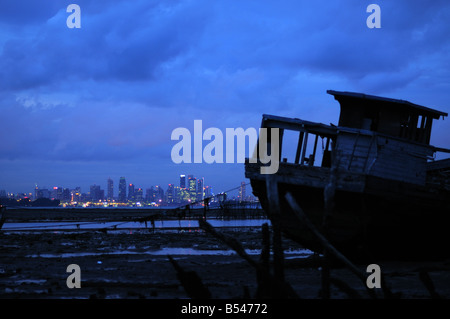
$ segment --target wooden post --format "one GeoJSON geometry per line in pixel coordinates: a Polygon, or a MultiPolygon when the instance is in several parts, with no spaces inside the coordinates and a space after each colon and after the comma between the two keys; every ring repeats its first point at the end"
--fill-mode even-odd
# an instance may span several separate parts
{"type": "Polygon", "coordinates": [[[270,236],[269,227],[267,223],[262,224],[262,248],[260,258],[260,267],[257,271],[257,281],[258,285],[256,295],[255,297],[258,299],[265,298],[270,298],[274,292],[271,288],[270,259],[270,236]]]}
{"type": "Polygon", "coordinates": [[[304,163],[304,162],[306,154],[306,150],[308,138],[308,134],[310,133],[306,132],[303,143],[303,147],[301,156],[300,163],[302,166],[304,163]]]}
{"type": "Polygon", "coordinates": [[[180,282],[185,290],[189,298],[196,299],[211,299],[211,294],[209,290],[203,283],[201,279],[195,271],[186,271],[180,266],[178,264],[169,254],[167,257],[175,269],[177,273],[177,277],[180,282]]]}
{"type": "Polygon", "coordinates": [[[314,145],[314,147],[312,157],[309,163],[308,162],[309,166],[314,166],[315,159],[316,155],[318,139],[319,135],[317,133],[316,135],[314,145]]]}
{"type": "Polygon", "coordinates": [[[248,262],[251,266],[255,268],[259,277],[259,280],[265,281],[263,290],[268,286],[271,298],[298,298],[298,296],[289,283],[285,282],[284,280],[280,281],[276,277],[271,275],[263,266],[260,262],[255,261],[248,255],[240,242],[235,238],[218,232],[207,222],[200,218],[198,221],[201,228],[226,244],[231,248],[241,257],[248,262]]]}
{"type": "Polygon", "coordinates": [[[295,164],[299,164],[301,152],[302,150],[302,145],[304,137],[304,131],[300,131],[298,142],[296,153],[295,162],[295,164]]]}
{"type": "Polygon", "coordinates": [[[435,287],[427,271],[423,270],[422,269],[419,273],[419,277],[420,279],[423,283],[430,294],[431,298],[434,299],[441,299],[442,297],[436,292],[435,287]]]}
{"type": "Polygon", "coordinates": [[[272,174],[268,174],[266,178],[266,187],[267,195],[269,203],[269,208],[273,229],[273,245],[274,267],[274,275],[277,280],[284,281],[284,254],[282,246],[281,237],[281,231],[280,204],[278,184],[275,176],[272,174]]]}
{"type": "Polygon", "coordinates": [[[281,129],[280,127],[279,132],[279,142],[278,140],[279,144],[278,143],[279,147],[279,162],[281,162],[282,154],[283,138],[284,133],[284,129],[281,129]]]}
{"type": "MultiPolygon", "coordinates": [[[[331,163],[329,183],[325,186],[324,191],[324,211],[322,224],[324,235],[325,237],[329,236],[329,222],[333,214],[334,208],[334,202],[336,186],[337,174],[337,166],[335,152],[334,147],[334,143],[331,143],[331,163]]],[[[322,268],[322,293],[324,299],[330,299],[330,270],[329,265],[330,257],[330,253],[325,245],[324,247],[323,253],[324,257],[324,262],[322,268]]],[[[356,146],[356,142],[359,136],[359,132],[354,145],[356,146]]]]}
{"type": "Polygon", "coordinates": [[[267,223],[262,224],[262,245],[261,256],[260,258],[262,267],[268,271],[269,271],[270,249],[270,237],[269,228],[267,223]]]}
{"type": "Polygon", "coordinates": [[[314,225],[308,218],[296,201],[290,192],[288,192],[285,197],[290,206],[297,217],[312,233],[324,248],[327,251],[331,254],[338,260],[342,262],[345,266],[359,278],[367,289],[371,297],[376,298],[375,293],[371,289],[367,288],[366,281],[366,275],[352,263],[343,255],[332,245],[328,241],[323,234],[320,233],[314,225]]]}

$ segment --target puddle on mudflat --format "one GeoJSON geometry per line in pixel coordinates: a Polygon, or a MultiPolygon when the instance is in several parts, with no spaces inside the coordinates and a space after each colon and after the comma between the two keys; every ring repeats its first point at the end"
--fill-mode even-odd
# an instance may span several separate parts
{"type": "MultiPolygon", "coordinates": [[[[82,252],[72,253],[50,254],[36,254],[28,255],[25,257],[38,258],[63,258],[80,257],[91,256],[114,255],[154,255],[158,256],[173,255],[205,256],[207,255],[216,256],[224,256],[237,255],[233,250],[204,250],[189,248],[166,247],[161,249],[155,250],[142,251],[124,250],[108,252],[82,252]]],[[[289,250],[284,252],[285,256],[290,259],[295,258],[306,258],[312,254],[311,250],[303,249],[297,250],[289,250]]],[[[261,253],[261,250],[255,249],[247,249],[246,253],[250,255],[257,255],[261,253]]]]}

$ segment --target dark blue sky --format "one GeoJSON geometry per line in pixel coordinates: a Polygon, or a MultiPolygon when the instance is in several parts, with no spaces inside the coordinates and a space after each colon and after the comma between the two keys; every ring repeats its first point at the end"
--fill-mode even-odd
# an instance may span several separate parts
{"type": "MultiPolygon", "coordinates": [[[[0,10],[0,188],[10,192],[31,192],[35,183],[41,186],[81,187],[84,192],[94,183],[106,188],[106,179],[111,176],[118,185],[119,176],[124,176],[138,187],[146,188],[158,184],[178,183],[179,174],[195,174],[219,192],[236,186],[245,179],[243,164],[173,164],[170,157],[172,130],[178,127],[193,128],[194,119],[202,119],[204,127],[233,128],[259,127],[262,113],[301,118],[326,123],[337,123],[339,106],[326,89],[359,92],[396,98],[450,112],[450,1],[389,1],[256,1],[252,0],[132,1],[46,1],[1,0],[0,10]],[[66,27],[67,7],[71,2],[81,6],[81,29],[70,29],[66,27]],[[381,29],[368,29],[366,7],[375,2],[381,7],[381,29]]],[[[450,148],[450,125],[447,119],[435,124],[431,144],[450,148]]]]}

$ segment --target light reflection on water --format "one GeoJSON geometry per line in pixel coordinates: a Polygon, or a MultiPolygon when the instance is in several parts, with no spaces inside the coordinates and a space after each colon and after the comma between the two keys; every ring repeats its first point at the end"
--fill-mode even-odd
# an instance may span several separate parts
{"type": "MultiPolygon", "coordinates": [[[[68,222],[36,222],[14,223],[5,223],[1,231],[10,232],[33,231],[52,231],[59,232],[79,230],[89,231],[107,228],[111,231],[114,229],[120,232],[138,230],[147,228],[152,229],[152,225],[149,221],[146,228],[145,223],[137,222],[68,222]],[[111,227],[116,225],[116,229],[111,227]]],[[[209,249],[198,249],[190,247],[164,247],[160,249],[136,249],[132,246],[122,250],[102,251],[63,253],[54,254],[50,253],[36,254],[27,255],[26,257],[35,258],[68,258],[73,257],[96,256],[100,257],[106,255],[142,255],[165,256],[169,255],[178,256],[229,256],[237,254],[231,250],[209,249]]],[[[228,227],[233,228],[260,227],[265,223],[270,225],[270,221],[266,219],[232,219],[228,220],[216,219],[209,219],[207,220],[214,228],[219,228],[228,227]]],[[[199,226],[197,220],[160,220],[155,222],[155,229],[160,230],[169,230],[180,229],[178,230],[196,231],[199,226]]],[[[305,258],[314,253],[307,249],[285,250],[285,259],[305,258]]],[[[246,249],[246,253],[250,255],[260,255],[261,249],[246,249]]],[[[68,247],[74,244],[70,242],[61,244],[68,247]]]]}
{"type": "MultiPolygon", "coordinates": [[[[66,222],[33,222],[11,223],[5,222],[2,228],[3,231],[49,230],[92,230],[105,228],[112,229],[143,229],[147,228],[152,229],[153,225],[151,222],[147,222],[147,226],[144,222],[78,222],[68,221],[66,222]]],[[[270,221],[266,219],[232,219],[228,220],[216,219],[208,219],[207,221],[214,227],[258,227],[267,222],[270,226],[270,221]]],[[[198,220],[155,220],[154,224],[154,229],[166,229],[183,228],[187,229],[192,228],[198,228],[198,220]]]]}
{"type": "MultiPolygon", "coordinates": [[[[49,254],[36,254],[28,255],[25,257],[38,258],[62,258],[79,257],[92,256],[115,255],[144,255],[165,256],[169,255],[180,256],[186,255],[187,256],[199,256],[203,255],[220,256],[226,256],[237,255],[233,250],[214,250],[175,247],[165,247],[160,249],[143,251],[123,250],[119,250],[108,252],[83,252],[71,253],[49,254]]],[[[298,258],[305,258],[314,253],[307,249],[297,249],[295,250],[286,250],[284,253],[287,259],[298,258]]],[[[262,251],[258,249],[245,249],[246,253],[249,255],[259,255],[262,251]]]]}

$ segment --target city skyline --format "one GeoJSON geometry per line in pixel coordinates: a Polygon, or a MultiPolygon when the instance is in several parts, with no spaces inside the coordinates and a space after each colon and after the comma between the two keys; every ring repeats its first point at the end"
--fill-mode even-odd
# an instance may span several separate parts
{"type": "MultiPolygon", "coordinates": [[[[0,197],[18,198],[28,198],[35,200],[40,198],[57,199],[63,202],[75,201],[86,202],[114,202],[118,203],[139,202],[151,202],[152,193],[160,193],[159,199],[164,199],[162,203],[183,203],[183,201],[175,200],[175,193],[181,189],[185,189],[186,202],[188,202],[187,197],[192,202],[202,201],[205,197],[210,197],[229,190],[222,190],[215,193],[212,186],[205,184],[205,177],[195,177],[191,174],[181,174],[178,182],[161,185],[156,184],[143,186],[127,181],[126,177],[121,176],[116,184],[112,178],[108,177],[103,188],[101,183],[91,185],[86,190],[79,186],[73,187],[66,187],[62,185],[48,187],[44,185],[39,186],[36,183],[32,192],[23,192],[13,193],[0,188],[0,197]]],[[[246,182],[241,182],[239,186],[230,190],[236,193],[233,197],[242,200],[246,197],[246,182]]]]}
{"type": "MultiPolygon", "coordinates": [[[[74,1],[81,9],[81,28],[67,27],[67,4],[60,1],[5,0],[0,3],[0,188],[13,193],[32,191],[35,183],[49,187],[58,184],[85,189],[110,177],[116,182],[123,175],[137,185],[153,184],[166,185],[174,181],[172,177],[188,172],[196,176],[208,176],[208,183],[218,191],[236,187],[245,179],[244,164],[234,163],[173,163],[171,151],[176,142],[171,139],[171,133],[179,127],[194,132],[194,121],[201,120],[204,128],[216,128],[223,132],[228,128],[259,128],[263,113],[329,124],[338,124],[340,105],[325,91],[330,90],[356,92],[403,100],[450,113],[450,46],[449,1],[375,1],[380,8],[381,28],[368,28],[368,4],[358,0],[340,1],[296,1],[270,2],[250,1],[232,2],[221,0],[176,1],[118,0],[111,3],[82,0],[74,1]]],[[[445,119],[434,124],[431,145],[450,149],[450,127],[445,119]]]]}

